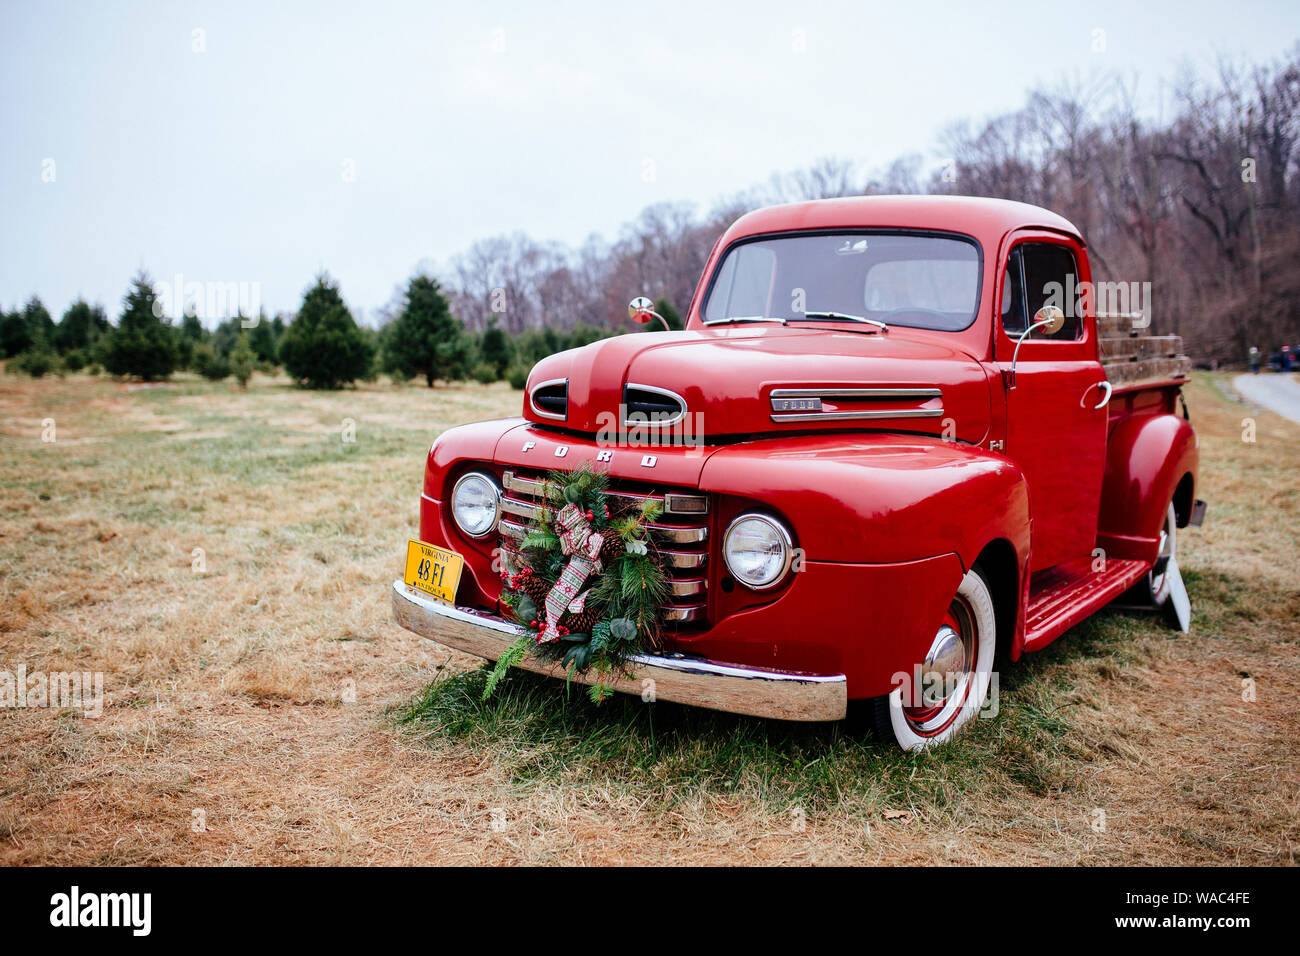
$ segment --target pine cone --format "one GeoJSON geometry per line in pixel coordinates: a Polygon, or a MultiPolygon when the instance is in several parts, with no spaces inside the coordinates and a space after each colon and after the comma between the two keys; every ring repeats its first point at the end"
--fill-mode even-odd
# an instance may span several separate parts
{"type": "Polygon", "coordinates": [[[567,612],[562,619],[561,623],[573,634],[589,634],[597,619],[594,610],[588,608],[580,612],[567,612]]]}
{"type": "Polygon", "coordinates": [[[536,573],[523,575],[517,579],[518,587],[515,589],[531,597],[540,609],[549,590],[545,583],[536,573]]]}
{"type": "Polygon", "coordinates": [[[611,567],[614,560],[625,551],[625,544],[618,534],[609,528],[602,543],[599,553],[599,559],[602,569],[606,571],[611,567]]]}

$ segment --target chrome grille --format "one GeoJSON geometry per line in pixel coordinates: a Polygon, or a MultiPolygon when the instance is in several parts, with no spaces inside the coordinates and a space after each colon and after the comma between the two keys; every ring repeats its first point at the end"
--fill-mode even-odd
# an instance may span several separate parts
{"type": "MultiPolygon", "coordinates": [[[[646,500],[655,500],[664,506],[663,515],[648,528],[670,578],[670,599],[664,604],[665,621],[680,624],[704,621],[706,610],[709,500],[707,496],[683,489],[666,490],[620,482],[615,478],[606,493],[616,503],[636,506],[646,500]]],[[[550,510],[544,502],[542,475],[516,470],[506,470],[503,475],[502,515],[499,525],[502,547],[508,551],[516,551],[533,517],[550,510]]]]}

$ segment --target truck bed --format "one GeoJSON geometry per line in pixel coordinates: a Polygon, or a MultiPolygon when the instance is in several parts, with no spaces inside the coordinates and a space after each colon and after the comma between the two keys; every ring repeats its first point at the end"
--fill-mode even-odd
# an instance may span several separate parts
{"type": "Polygon", "coordinates": [[[1108,380],[1117,391],[1148,387],[1157,384],[1186,381],[1190,377],[1191,359],[1182,352],[1181,336],[1148,334],[1150,329],[1133,329],[1133,320],[1139,316],[1131,314],[1097,316],[1100,356],[1108,380]]]}

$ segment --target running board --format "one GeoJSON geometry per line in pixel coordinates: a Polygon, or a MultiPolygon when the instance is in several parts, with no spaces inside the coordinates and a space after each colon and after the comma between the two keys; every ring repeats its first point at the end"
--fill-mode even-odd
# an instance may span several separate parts
{"type": "Polygon", "coordinates": [[[1026,651],[1038,650],[1090,615],[1122,594],[1144,577],[1150,567],[1149,563],[1138,560],[1108,559],[1103,570],[1093,571],[1094,558],[1089,557],[1042,572],[1031,580],[1031,594],[1027,611],[1024,647],[1026,651]]]}

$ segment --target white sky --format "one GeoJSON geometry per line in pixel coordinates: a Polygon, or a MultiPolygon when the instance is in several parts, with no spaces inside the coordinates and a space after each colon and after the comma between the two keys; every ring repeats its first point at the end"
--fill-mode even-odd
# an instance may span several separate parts
{"type": "Polygon", "coordinates": [[[549,13],[523,2],[62,3],[0,0],[0,305],[10,309],[38,293],[56,318],[79,293],[117,315],[129,278],[142,265],[155,279],[259,283],[266,311],[293,310],[318,269],[329,268],[350,305],[371,315],[422,259],[441,264],[476,239],[514,230],[575,244],[594,231],[609,237],[652,201],[689,200],[703,207],[728,194],[831,154],[878,166],[911,151],[937,161],[938,134],[949,122],[1016,109],[1031,86],[1110,71],[1139,76],[1151,102],[1184,61],[1208,71],[1219,54],[1259,61],[1279,57],[1300,39],[1300,2],[1158,2],[940,4],[923,2],[558,3],[549,13]],[[1095,28],[1105,29],[1105,53],[1091,51],[1095,28]],[[204,30],[205,52],[193,51],[195,28],[204,30]],[[54,159],[54,182],[41,180],[46,159],[54,159]]]}

